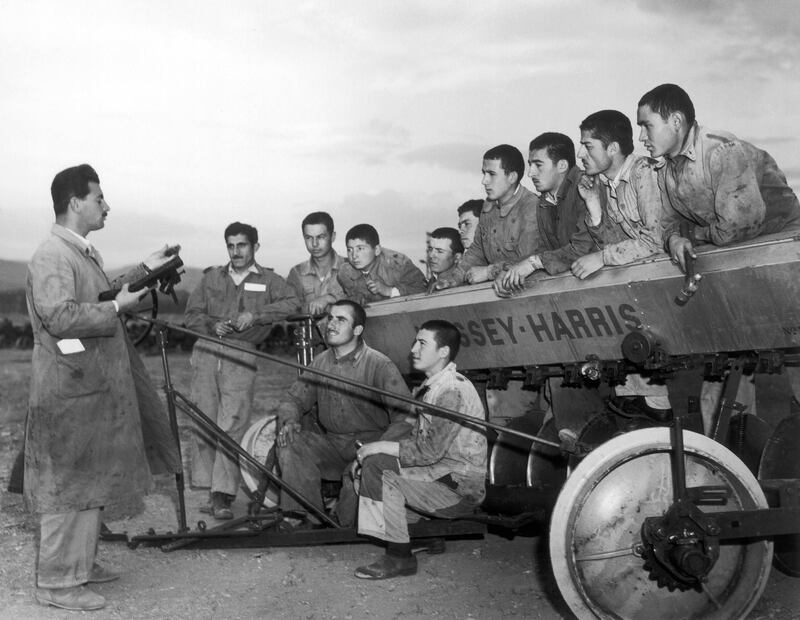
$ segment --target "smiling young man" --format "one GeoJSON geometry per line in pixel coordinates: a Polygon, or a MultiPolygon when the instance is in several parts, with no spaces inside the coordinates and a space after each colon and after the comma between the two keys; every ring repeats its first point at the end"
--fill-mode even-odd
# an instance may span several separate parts
{"type": "MultiPolygon", "coordinates": [[[[322,511],[321,480],[342,480],[343,486],[336,510],[340,525],[353,526],[356,506],[352,482],[348,480],[348,468],[355,458],[357,442],[371,442],[396,431],[398,435],[408,431],[404,421],[409,411],[406,406],[387,397],[356,389],[305,372],[291,387],[277,409],[280,428],[277,440],[277,453],[282,479],[308,499],[312,505],[322,511]],[[301,429],[300,421],[303,414],[312,410],[317,405],[319,425],[325,430],[324,434],[301,429]]],[[[314,358],[311,367],[405,396],[410,394],[398,369],[388,357],[366,345],[362,338],[367,316],[361,306],[350,300],[339,300],[330,306],[325,335],[328,348],[314,358]]],[[[285,511],[306,509],[287,493],[282,493],[280,506],[285,511]]]]}
{"type": "Polygon", "coordinates": [[[685,252],[693,253],[693,246],[706,243],[723,245],[800,227],[800,205],[784,174],[769,154],[727,132],[707,129],[696,122],[694,106],[688,94],[676,84],[662,84],[643,95],[638,104],[637,123],[641,128],[639,139],[654,158],[665,158],[658,172],[665,210],[664,221],[666,246],[674,261],[685,270],[685,252]]]}
{"type": "MultiPolygon", "coordinates": [[[[358,534],[374,537],[387,542],[386,554],[373,564],[356,569],[355,576],[365,579],[382,579],[417,573],[417,561],[411,550],[405,507],[442,518],[456,518],[473,513],[485,496],[487,441],[482,427],[435,413],[420,407],[409,436],[396,441],[384,440],[365,444],[358,450],[357,457],[362,466],[359,494],[358,534]]],[[[425,374],[425,380],[415,393],[416,399],[481,420],[486,419],[483,404],[474,386],[456,370],[455,359],[459,349],[461,336],[457,328],[447,321],[430,320],[420,327],[411,350],[412,368],[425,374]]]]}
{"type": "Polygon", "coordinates": [[[462,257],[464,250],[458,230],[447,227],[441,227],[431,232],[428,241],[426,251],[426,261],[428,270],[431,275],[428,281],[428,292],[432,292],[436,282],[441,278],[448,278],[462,257]]]}
{"type": "Polygon", "coordinates": [[[377,230],[369,224],[360,224],[351,228],[346,234],[347,262],[339,271],[338,279],[346,297],[362,305],[389,298],[420,293],[426,290],[425,276],[406,255],[381,247],[377,230]]]}
{"type": "MultiPolygon", "coordinates": [[[[217,337],[221,343],[199,340],[194,346],[191,362],[193,371],[191,389],[193,401],[233,439],[240,442],[248,426],[252,407],[257,358],[253,354],[225,348],[223,341],[230,341],[238,346],[253,349],[267,336],[273,323],[297,311],[299,302],[293,290],[283,278],[256,263],[255,254],[259,249],[257,229],[249,225],[235,221],[224,230],[224,237],[230,261],[227,265],[209,269],[188,299],[185,312],[185,324],[190,329],[217,337]]],[[[239,462],[199,432],[194,432],[191,444],[191,481],[193,486],[210,489],[209,504],[201,509],[212,514],[217,519],[232,519],[231,507],[240,483],[239,462]]]]}
{"type": "Polygon", "coordinates": [[[524,280],[536,270],[544,270],[551,275],[567,271],[575,259],[593,250],[596,246],[587,231],[584,222],[586,207],[578,188],[582,172],[576,165],[574,145],[568,136],[554,132],[546,132],[533,139],[529,147],[529,175],[539,195],[537,211],[537,220],[541,243],[541,252],[524,258],[499,274],[495,280],[495,290],[500,296],[524,290],[524,280]]]}
{"type": "Polygon", "coordinates": [[[317,315],[325,313],[329,305],[344,297],[344,292],[338,282],[338,274],[345,261],[332,247],[336,237],[333,220],[327,212],[312,212],[304,218],[301,225],[305,245],[310,256],[309,260],[296,265],[290,270],[287,281],[293,288],[301,302],[301,312],[317,315]]]}
{"type": "Polygon", "coordinates": [[[487,196],[473,241],[453,273],[452,277],[439,279],[435,287],[438,291],[465,283],[475,283],[494,280],[503,268],[537,252],[540,245],[536,207],[537,197],[521,184],[525,170],[525,162],[521,152],[513,146],[503,144],[489,149],[484,155],[482,167],[482,183],[487,196]]]}

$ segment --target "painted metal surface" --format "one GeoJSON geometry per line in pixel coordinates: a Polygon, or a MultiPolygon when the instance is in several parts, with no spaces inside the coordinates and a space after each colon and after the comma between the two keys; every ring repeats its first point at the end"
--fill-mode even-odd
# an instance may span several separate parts
{"type": "Polygon", "coordinates": [[[647,329],[670,355],[676,355],[800,346],[800,237],[781,239],[774,236],[724,248],[707,247],[699,249],[696,269],[703,277],[698,291],[683,307],[674,301],[685,279],[665,254],[625,267],[606,267],[583,282],[569,274],[535,279],[524,292],[510,299],[497,298],[489,283],[451,289],[431,296],[419,295],[388,300],[368,306],[367,342],[387,355],[405,372],[409,371],[408,352],[417,327],[427,320],[437,318],[454,322],[462,332],[462,347],[457,361],[461,370],[576,362],[595,354],[601,359],[621,359],[620,342],[632,330],[647,329]]]}

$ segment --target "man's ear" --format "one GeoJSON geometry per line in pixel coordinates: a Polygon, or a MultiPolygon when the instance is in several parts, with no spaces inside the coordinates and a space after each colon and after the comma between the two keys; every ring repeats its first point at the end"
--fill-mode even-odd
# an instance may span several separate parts
{"type": "Polygon", "coordinates": [[[450,349],[449,345],[444,345],[437,349],[437,354],[440,359],[449,359],[450,355],[450,349]]]}
{"type": "Polygon", "coordinates": [[[331,233],[331,245],[335,242],[336,238],[336,233],[335,231],[331,233]]]}
{"type": "Polygon", "coordinates": [[[566,159],[561,159],[557,161],[556,167],[558,172],[561,173],[566,173],[569,169],[569,164],[566,159]]]}
{"type": "Polygon", "coordinates": [[[258,243],[253,244],[253,253],[257,252],[259,250],[260,246],[261,245],[257,242],[258,243]]]}
{"type": "Polygon", "coordinates": [[[676,111],[670,114],[669,121],[674,127],[677,131],[682,125],[686,125],[686,121],[685,117],[682,112],[676,111]]]}
{"type": "Polygon", "coordinates": [[[608,154],[612,156],[618,153],[620,149],[619,147],[619,143],[615,141],[611,141],[606,149],[608,154]]]}
{"type": "Polygon", "coordinates": [[[375,255],[377,256],[381,254],[381,248],[380,244],[378,244],[374,247],[375,251],[375,255]]]}
{"type": "Polygon", "coordinates": [[[363,325],[359,325],[355,327],[354,327],[353,331],[354,335],[359,336],[363,333],[364,327],[363,325]]]}
{"type": "Polygon", "coordinates": [[[520,181],[519,174],[515,171],[511,171],[513,172],[507,173],[507,175],[512,185],[516,185],[520,181]]]}

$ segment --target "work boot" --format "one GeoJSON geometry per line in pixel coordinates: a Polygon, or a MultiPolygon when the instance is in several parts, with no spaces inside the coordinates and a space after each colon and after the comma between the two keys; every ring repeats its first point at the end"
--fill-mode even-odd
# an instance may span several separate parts
{"type": "Polygon", "coordinates": [[[211,513],[214,518],[218,520],[231,520],[234,516],[231,509],[231,505],[234,499],[234,496],[220,492],[211,492],[211,513]]]}
{"type": "Polygon", "coordinates": [[[385,554],[376,562],[367,566],[363,566],[356,569],[355,576],[362,579],[377,580],[391,578],[398,576],[407,576],[416,574],[418,566],[416,556],[412,555],[409,557],[399,557],[385,554]]]}
{"type": "Polygon", "coordinates": [[[645,417],[661,424],[670,423],[673,418],[673,411],[671,408],[667,409],[657,409],[649,406],[644,396],[614,396],[609,399],[608,406],[614,412],[625,417],[645,417]]]}
{"type": "Polygon", "coordinates": [[[51,589],[47,588],[36,588],[35,597],[38,603],[45,606],[51,606],[72,611],[88,611],[101,609],[105,606],[106,602],[104,597],[82,585],[66,588],[51,589]]]}
{"type": "Polygon", "coordinates": [[[88,581],[88,583],[105,583],[114,581],[120,578],[121,574],[110,570],[95,562],[92,567],[88,581]]]}

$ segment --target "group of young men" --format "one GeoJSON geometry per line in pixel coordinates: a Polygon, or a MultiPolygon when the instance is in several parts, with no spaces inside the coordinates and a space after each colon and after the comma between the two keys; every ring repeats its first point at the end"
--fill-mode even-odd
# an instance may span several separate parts
{"type": "MultiPolygon", "coordinates": [[[[639,138],[651,156],[635,156],[632,123],[621,111],[603,110],[588,115],[580,125],[580,149],[566,135],[546,131],[529,142],[529,174],[537,193],[522,187],[526,161],[516,148],[502,144],[484,153],[482,171],[486,200],[467,201],[458,210],[458,229],[443,226],[429,233],[425,274],[407,256],[384,248],[373,225],[359,224],[346,232],[346,259],[332,249],[336,234],[331,216],[321,212],[310,213],[300,225],[310,258],[292,268],[286,280],[255,262],[259,235],[254,227],[235,221],[224,232],[230,263],[207,270],[186,306],[186,326],[215,340],[199,339],[192,354],[192,395],[198,406],[238,441],[251,421],[256,355],[224,347],[226,341],[253,350],[272,324],[297,311],[327,316],[324,326],[327,349],[315,357],[311,367],[385,391],[380,395],[307,372],[297,379],[278,406],[277,456],[282,478],[295,492],[283,492],[280,506],[302,526],[324,509],[321,481],[338,479],[343,485],[334,513],[340,523],[387,542],[387,553],[375,563],[356,569],[359,578],[380,579],[417,572],[408,535],[408,513],[453,517],[473,511],[485,496],[486,438],[480,427],[466,421],[485,417],[483,406],[472,384],[455,369],[461,336],[453,324],[438,320],[422,324],[410,348],[413,367],[427,377],[414,394],[417,399],[467,416],[451,419],[391,398],[411,394],[398,369],[386,356],[365,344],[366,303],[490,280],[499,296],[517,295],[535,271],[556,274],[569,271],[582,280],[606,265],[623,265],[665,250],[682,269],[698,244],[722,245],[800,227],[800,204],[774,160],[766,152],[727,133],[698,126],[689,94],[674,84],[663,84],[646,93],[637,104],[639,138]]],[[[50,238],[41,245],[30,263],[27,296],[35,338],[30,410],[27,424],[25,492],[29,507],[42,514],[37,569],[37,599],[43,604],[79,610],[100,609],[106,601],[85,585],[119,577],[94,561],[102,507],[147,489],[147,471],[178,471],[180,467],[160,403],[118,317],[141,298],[124,284],[114,301],[98,302],[98,294],[111,285],[86,234],[103,227],[108,210],[95,171],[86,165],[61,171],[51,185],[56,221],[50,238]]],[[[199,433],[193,438],[191,483],[210,490],[206,510],[218,519],[232,519],[231,505],[239,485],[238,463],[199,433]]],[[[655,419],[664,420],[670,405],[665,391],[633,374],[619,391],[655,419]]],[[[120,281],[128,281],[163,264],[176,249],[166,245],[120,281]]]]}

